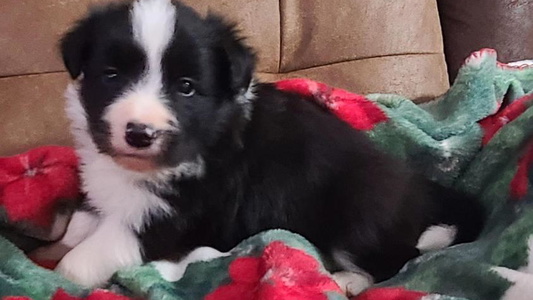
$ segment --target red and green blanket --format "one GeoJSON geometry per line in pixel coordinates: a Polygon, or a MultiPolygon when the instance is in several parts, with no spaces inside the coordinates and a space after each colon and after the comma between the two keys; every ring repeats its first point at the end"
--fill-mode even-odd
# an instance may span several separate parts
{"type": "MultiPolygon", "coordinates": [[[[305,79],[294,79],[276,82],[279,89],[306,94],[357,129],[362,130],[383,149],[407,161],[415,168],[433,180],[478,195],[491,215],[479,241],[428,253],[408,263],[397,276],[354,298],[358,300],[503,299],[510,300],[533,299],[533,192],[531,188],[533,154],[533,67],[513,67],[497,62],[495,50],[483,49],[467,59],[454,84],[446,94],[428,103],[417,105],[402,96],[377,94],[362,96],[305,79]]],[[[300,236],[283,230],[272,230],[247,239],[237,246],[229,256],[190,265],[182,279],[176,282],[166,282],[150,264],[120,271],[113,278],[106,289],[92,291],[81,288],[51,271],[36,265],[23,253],[45,241],[57,239],[68,220],[69,206],[78,196],[77,160],[72,149],[64,147],[43,147],[12,157],[0,158],[0,299],[4,300],[143,299],[206,299],[211,300],[248,299],[337,300],[346,299],[325,268],[313,245],[300,236]]]]}

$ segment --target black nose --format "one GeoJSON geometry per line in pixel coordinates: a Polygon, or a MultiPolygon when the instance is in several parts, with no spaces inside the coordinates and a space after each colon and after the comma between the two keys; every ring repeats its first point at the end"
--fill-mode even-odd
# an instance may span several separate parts
{"type": "Polygon", "coordinates": [[[152,128],[144,124],[134,123],[127,123],[125,138],[126,142],[131,146],[137,148],[145,148],[151,146],[156,138],[156,131],[152,128]]]}

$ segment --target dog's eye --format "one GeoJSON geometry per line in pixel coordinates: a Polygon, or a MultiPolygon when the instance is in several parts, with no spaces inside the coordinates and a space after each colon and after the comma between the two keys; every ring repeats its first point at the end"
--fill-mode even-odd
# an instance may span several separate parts
{"type": "Polygon", "coordinates": [[[109,67],[104,70],[102,76],[103,81],[107,83],[110,83],[118,79],[119,75],[118,70],[115,68],[109,67]]]}
{"type": "Polygon", "coordinates": [[[185,78],[181,78],[179,81],[178,85],[178,89],[179,93],[186,97],[189,97],[195,94],[196,91],[195,90],[192,80],[185,78]]]}

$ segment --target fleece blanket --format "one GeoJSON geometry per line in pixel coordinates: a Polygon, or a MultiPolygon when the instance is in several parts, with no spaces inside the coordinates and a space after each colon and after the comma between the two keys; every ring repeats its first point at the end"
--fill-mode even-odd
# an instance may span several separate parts
{"type": "MultiPolygon", "coordinates": [[[[484,299],[533,299],[533,192],[531,188],[533,152],[533,68],[498,63],[495,50],[485,49],[471,55],[466,61],[453,85],[447,93],[428,103],[417,105],[402,96],[378,94],[362,96],[304,79],[294,79],[278,82],[279,89],[306,94],[357,129],[364,131],[382,149],[406,161],[428,177],[445,185],[452,186],[478,196],[487,208],[489,219],[481,236],[477,241],[427,253],[407,263],[398,275],[388,281],[380,283],[355,298],[359,300],[442,299],[484,299]]],[[[88,290],[73,284],[55,273],[32,263],[16,245],[22,247],[20,241],[8,234],[14,232],[43,240],[57,235],[52,228],[60,223],[54,200],[75,198],[77,184],[75,156],[70,148],[49,147],[25,155],[0,160],[0,219],[3,224],[0,239],[0,298],[6,300],[121,299],[206,299],[210,300],[231,299],[346,299],[325,269],[315,247],[299,235],[281,230],[272,230],[247,239],[233,249],[230,256],[190,265],[182,278],[176,282],[165,282],[151,264],[122,270],[113,277],[106,289],[88,290]]]]}

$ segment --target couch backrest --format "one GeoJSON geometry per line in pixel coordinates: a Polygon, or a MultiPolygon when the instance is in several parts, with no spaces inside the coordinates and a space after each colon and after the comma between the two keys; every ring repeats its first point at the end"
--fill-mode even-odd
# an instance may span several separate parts
{"type": "Polygon", "coordinates": [[[533,59],[533,0],[471,0],[465,1],[437,0],[438,4],[445,44],[446,59],[450,78],[453,82],[464,61],[471,53],[482,48],[491,48],[497,50],[498,60],[505,63],[527,59],[533,59]]]}
{"type": "MultiPolygon", "coordinates": [[[[308,77],[359,93],[397,93],[414,98],[435,96],[444,92],[448,87],[439,19],[435,0],[405,0],[399,1],[375,0],[184,0],[204,14],[210,9],[238,23],[249,43],[258,51],[259,61],[258,69],[260,78],[269,81],[290,77],[308,77]]],[[[57,42],[63,32],[94,3],[108,2],[112,0],[0,0],[0,106],[0,155],[10,155],[42,144],[56,144],[69,145],[71,141],[68,129],[68,123],[63,112],[63,90],[68,80],[57,52],[57,42]]]]}

